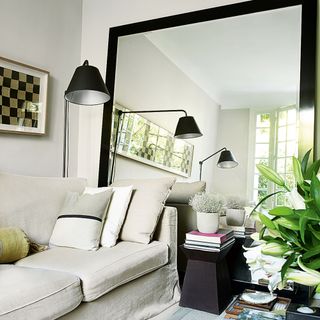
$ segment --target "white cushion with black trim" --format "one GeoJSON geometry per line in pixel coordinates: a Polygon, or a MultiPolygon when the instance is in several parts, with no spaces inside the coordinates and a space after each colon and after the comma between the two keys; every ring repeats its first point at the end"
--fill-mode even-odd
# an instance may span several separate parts
{"type": "Polygon", "coordinates": [[[62,209],[58,217],[52,234],[50,240],[50,246],[60,246],[69,247],[87,250],[97,250],[99,247],[100,238],[105,216],[106,208],[108,205],[112,194],[112,190],[106,190],[106,191],[92,195],[88,194],[79,195],[78,193],[70,192],[67,195],[62,209]]]}

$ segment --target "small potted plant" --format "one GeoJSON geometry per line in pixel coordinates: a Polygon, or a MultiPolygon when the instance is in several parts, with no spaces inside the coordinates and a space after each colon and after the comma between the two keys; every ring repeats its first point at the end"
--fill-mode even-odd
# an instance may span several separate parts
{"type": "Polygon", "coordinates": [[[241,226],[244,224],[245,214],[245,208],[244,210],[245,201],[235,196],[231,196],[227,198],[226,203],[226,221],[228,225],[233,226],[241,226]]]}
{"type": "Polygon", "coordinates": [[[192,206],[193,210],[197,212],[197,227],[199,232],[206,233],[215,233],[219,228],[219,218],[220,212],[224,203],[223,199],[220,195],[216,194],[208,193],[203,192],[195,195],[191,198],[189,204],[192,206]]]}

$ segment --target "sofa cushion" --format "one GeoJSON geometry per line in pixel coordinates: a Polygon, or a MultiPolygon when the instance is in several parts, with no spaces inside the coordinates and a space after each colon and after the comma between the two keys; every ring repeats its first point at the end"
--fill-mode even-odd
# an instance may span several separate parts
{"type": "Polygon", "coordinates": [[[105,224],[104,224],[100,242],[102,246],[107,247],[111,247],[115,245],[117,241],[118,237],[124,221],[127,211],[131,197],[133,186],[126,186],[124,187],[102,187],[98,188],[86,187],[84,193],[93,194],[99,193],[108,190],[112,190],[113,192],[109,207],[107,208],[107,212],[105,224]]]}
{"type": "Polygon", "coordinates": [[[0,295],[0,318],[9,320],[12,319],[55,319],[69,312],[74,309],[81,303],[82,297],[80,282],[79,278],[73,275],[61,272],[29,268],[20,267],[12,265],[0,265],[0,282],[1,286],[0,295]]]}
{"type": "Polygon", "coordinates": [[[198,181],[196,182],[190,182],[192,183],[184,182],[178,182],[173,185],[172,190],[167,200],[167,203],[177,203],[188,204],[191,197],[193,197],[196,193],[200,193],[205,191],[206,189],[206,182],[202,181],[198,181]]]}
{"type": "Polygon", "coordinates": [[[125,221],[120,235],[120,239],[126,241],[131,241],[148,244],[151,241],[165,202],[176,179],[172,176],[167,178],[151,179],[142,179],[120,180],[113,183],[112,187],[128,186],[132,185],[134,190],[125,221]]]}
{"type": "Polygon", "coordinates": [[[85,251],[76,249],[60,247],[56,247],[40,253],[35,254],[18,261],[16,265],[37,268],[41,268],[67,272],[77,276],[81,279],[84,301],[92,301],[121,285],[159,268],[168,262],[168,246],[161,242],[155,241],[149,244],[142,244],[122,241],[112,248],[102,247],[96,251],[85,251]]]}
{"type": "Polygon", "coordinates": [[[85,194],[79,195],[78,193],[70,192],[68,193],[55,225],[50,241],[50,246],[62,246],[76,248],[86,250],[97,250],[99,246],[102,229],[106,211],[108,205],[112,194],[112,190],[107,190],[103,192],[95,194],[85,194]]]}
{"type": "Polygon", "coordinates": [[[83,192],[87,180],[78,178],[50,178],[22,176],[2,173],[0,173],[0,227],[19,227],[24,231],[32,242],[43,244],[48,244],[53,229],[58,215],[68,191],[79,192],[83,192]]]}

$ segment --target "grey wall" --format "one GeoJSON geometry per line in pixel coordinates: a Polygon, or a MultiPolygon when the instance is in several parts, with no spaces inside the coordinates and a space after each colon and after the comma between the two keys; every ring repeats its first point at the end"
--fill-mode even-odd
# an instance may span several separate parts
{"type": "MultiPolygon", "coordinates": [[[[47,120],[47,134],[43,136],[37,136],[10,134],[0,132],[0,146],[1,150],[0,163],[0,171],[4,171],[21,174],[43,176],[60,176],[62,169],[62,153],[64,92],[76,66],[80,64],[80,56],[82,13],[82,0],[22,0],[0,0],[0,56],[43,69],[50,72],[48,93],[47,120]]],[[[76,172],[77,156],[78,125],[78,109],[72,108],[72,127],[71,131],[72,139],[71,143],[72,149],[72,167],[71,171],[76,172]]]]}
{"type": "Polygon", "coordinates": [[[231,150],[239,163],[237,167],[230,169],[221,169],[215,166],[218,160],[218,155],[204,163],[204,175],[207,167],[212,166],[214,167],[214,182],[213,180],[214,191],[227,195],[236,195],[246,199],[247,197],[247,176],[248,156],[249,124],[249,115],[250,117],[249,109],[240,109],[236,110],[220,110],[217,140],[217,150],[221,148],[226,147],[231,150]]]}

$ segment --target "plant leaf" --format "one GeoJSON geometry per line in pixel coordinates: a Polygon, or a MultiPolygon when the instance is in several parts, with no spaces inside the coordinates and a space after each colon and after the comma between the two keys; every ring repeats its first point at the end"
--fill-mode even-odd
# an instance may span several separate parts
{"type": "Polygon", "coordinates": [[[316,239],[317,238],[319,241],[320,239],[320,231],[315,230],[313,226],[311,225],[308,226],[308,227],[316,239]]]}
{"type": "Polygon", "coordinates": [[[282,226],[288,229],[296,231],[300,231],[299,222],[299,220],[295,218],[284,217],[280,217],[275,220],[277,223],[277,224],[282,226]]]}
{"type": "Polygon", "coordinates": [[[279,193],[283,193],[285,191],[278,191],[273,193],[272,193],[262,198],[255,207],[254,207],[249,216],[251,216],[262,203],[272,196],[273,196],[279,193]]]}
{"type": "Polygon", "coordinates": [[[279,206],[270,210],[269,213],[270,214],[274,216],[290,216],[294,214],[293,208],[292,210],[291,208],[284,206],[279,206]]]}
{"type": "Polygon", "coordinates": [[[311,180],[311,179],[314,173],[316,175],[318,173],[320,166],[320,159],[318,160],[311,164],[311,165],[307,170],[304,178],[307,180],[311,180]]]}
{"type": "Polygon", "coordinates": [[[269,167],[265,165],[261,164],[257,164],[256,166],[260,173],[262,175],[269,180],[280,186],[285,187],[285,182],[284,180],[279,174],[269,167]]]}
{"type": "Polygon", "coordinates": [[[303,175],[305,176],[307,169],[307,167],[309,159],[310,154],[312,150],[313,149],[311,149],[307,151],[303,158],[301,162],[301,170],[303,175]]]}
{"type": "Polygon", "coordinates": [[[303,247],[299,241],[297,234],[293,231],[285,228],[280,225],[278,227],[279,232],[280,232],[282,237],[286,240],[290,242],[295,244],[297,246],[301,248],[303,248],[303,247]]]}
{"type": "Polygon", "coordinates": [[[262,240],[263,240],[264,233],[266,229],[265,225],[263,228],[262,227],[259,233],[259,239],[262,240]]]}
{"type": "Polygon", "coordinates": [[[276,229],[276,226],[273,221],[263,214],[261,213],[259,213],[259,217],[261,222],[269,229],[274,230],[276,229]]]}
{"type": "Polygon", "coordinates": [[[311,195],[314,200],[315,204],[318,209],[320,209],[320,182],[316,175],[314,173],[311,180],[311,182],[310,191],[311,195]]]}
{"type": "Polygon", "coordinates": [[[295,157],[293,155],[292,159],[293,169],[293,173],[297,184],[302,185],[303,185],[304,180],[301,167],[299,160],[295,157]]]}
{"type": "Polygon", "coordinates": [[[305,233],[308,220],[305,216],[305,214],[304,214],[300,216],[299,222],[299,226],[301,238],[304,244],[306,243],[305,238],[305,233]]]}
{"type": "Polygon", "coordinates": [[[292,253],[287,259],[285,263],[283,265],[281,269],[281,279],[283,282],[284,278],[285,274],[286,274],[287,270],[291,264],[295,261],[295,253],[292,253]]]}
{"type": "Polygon", "coordinates": [[[320,257],[316,257],[313,259],[308,263],[305,263],[305,265],[309,268],[316,270],[320,268],[320,257]]]}
{"type": "Polygon", "coordinates": [[[314,249],[309,250],[305,253],[302,256],[302,257],[304,260],[310,258],[319,254],[320,254],[320,245],[313,248],[314,249]]]}

